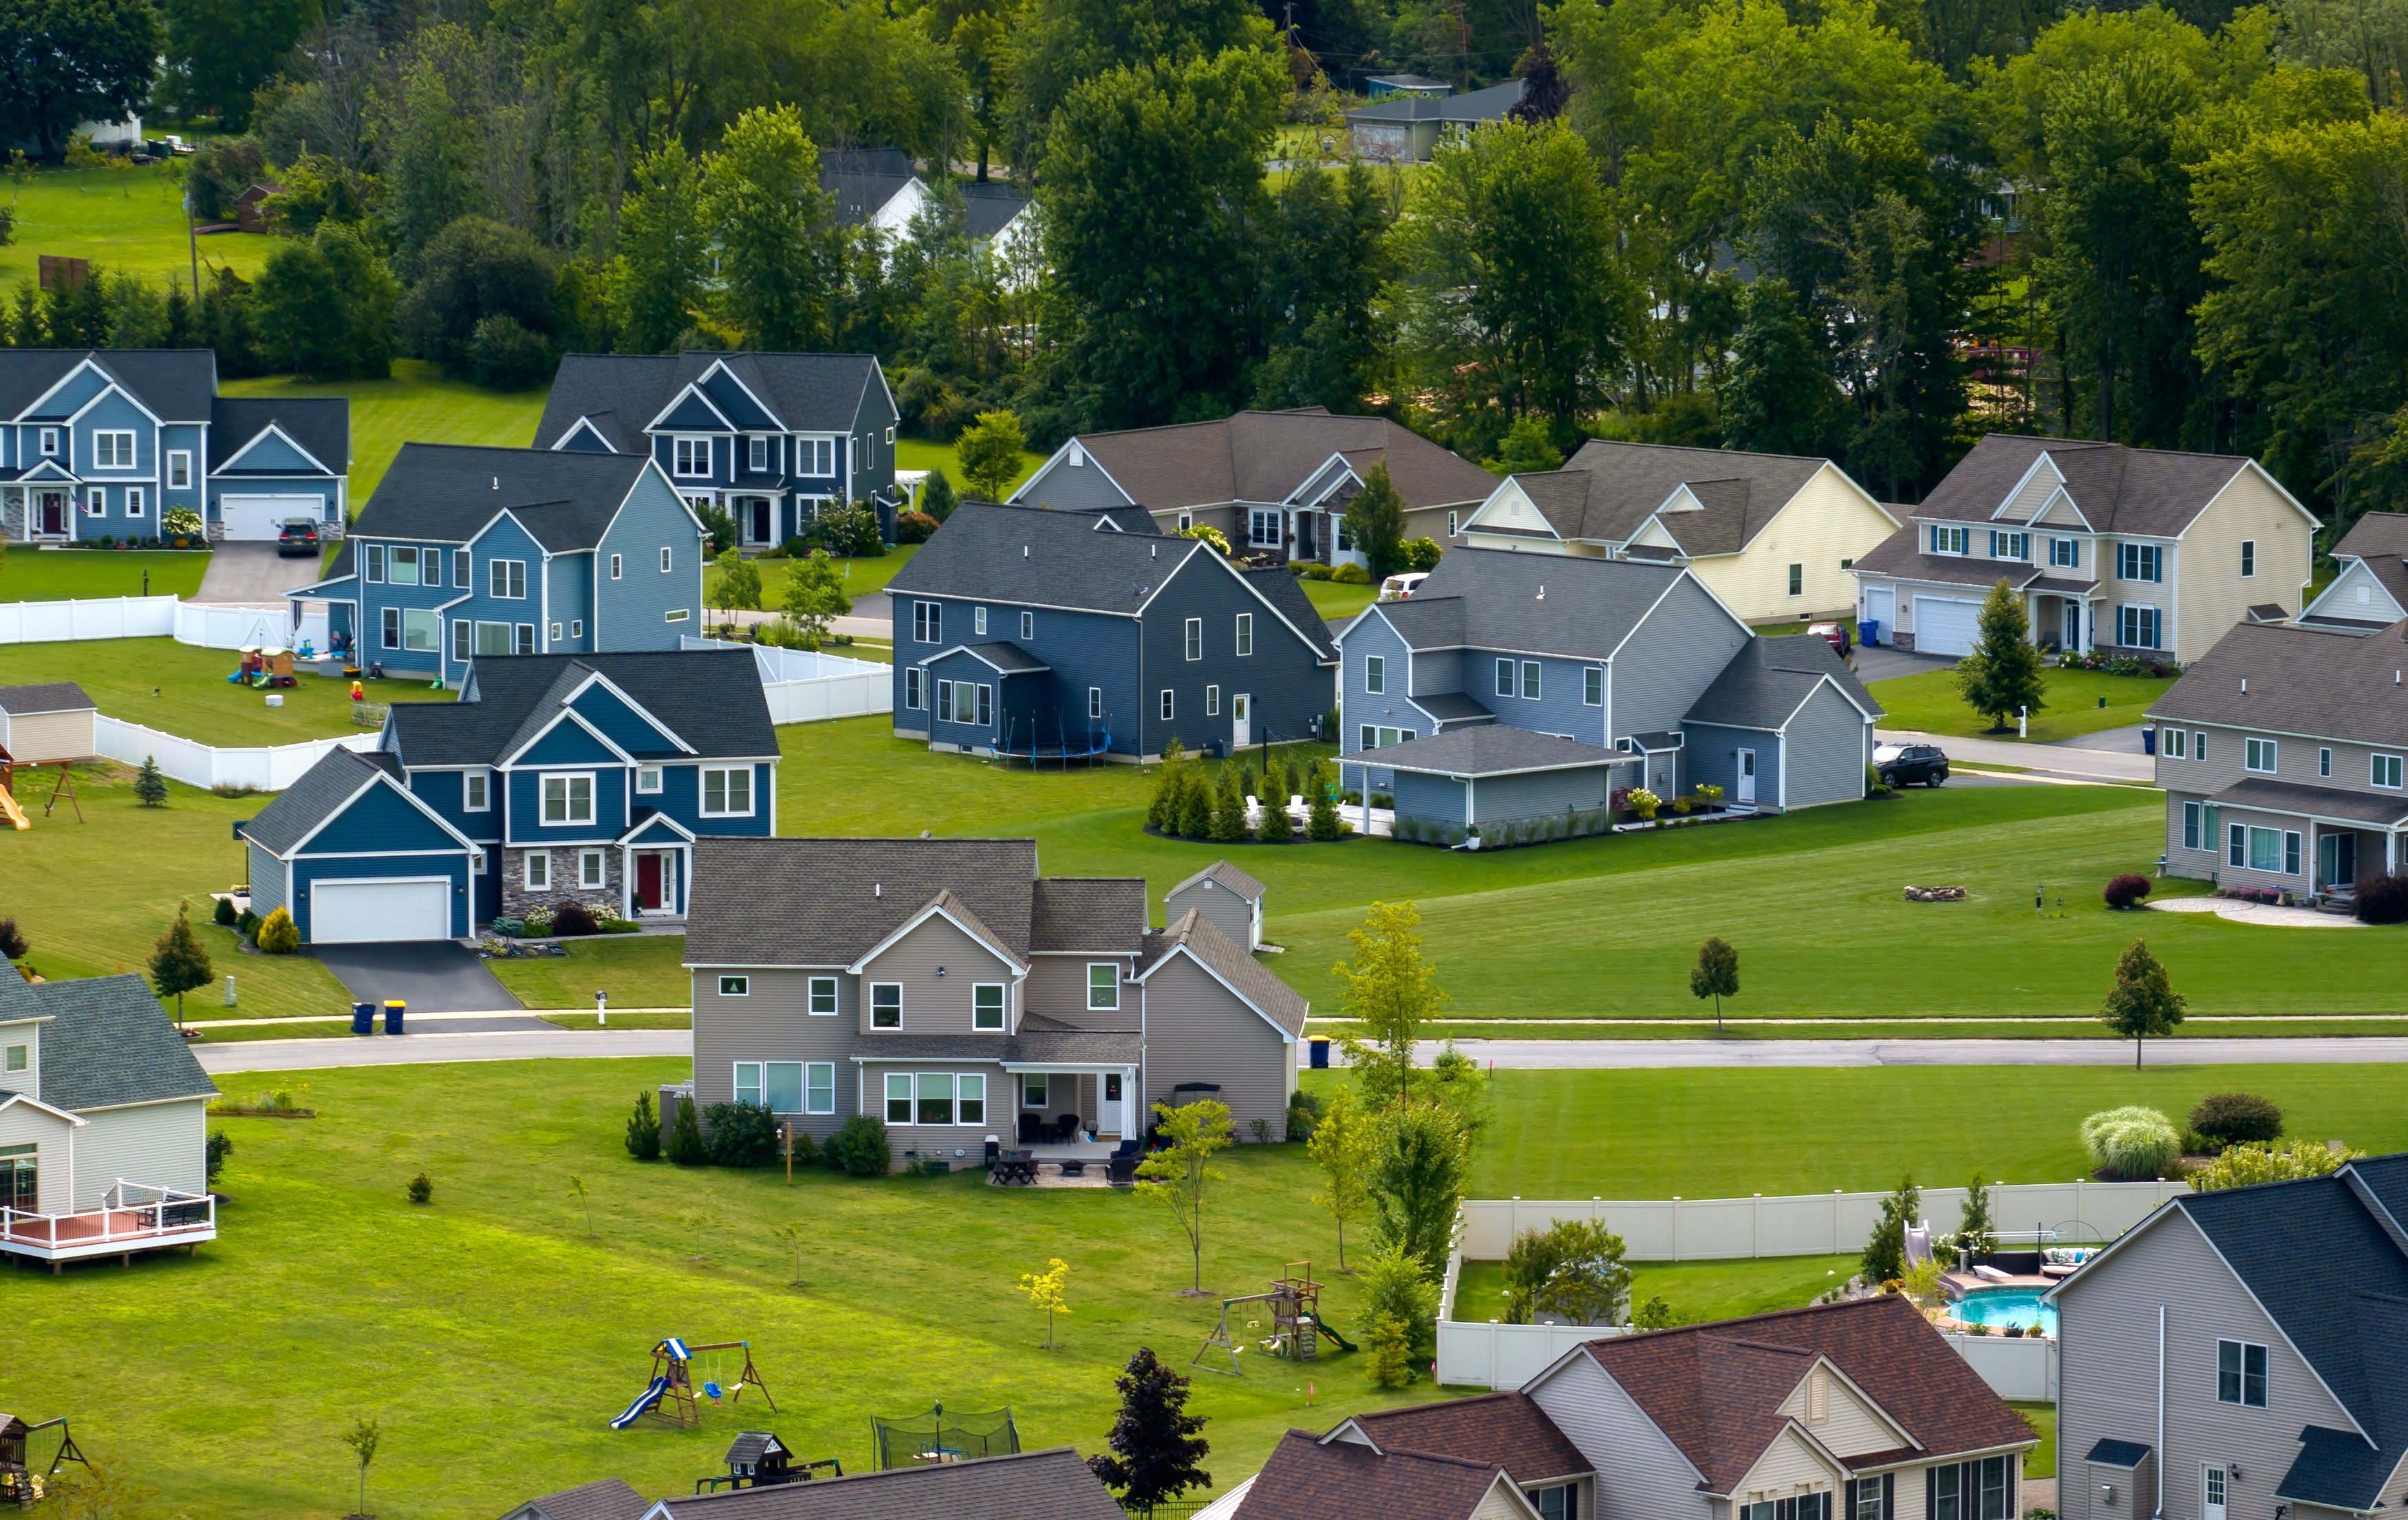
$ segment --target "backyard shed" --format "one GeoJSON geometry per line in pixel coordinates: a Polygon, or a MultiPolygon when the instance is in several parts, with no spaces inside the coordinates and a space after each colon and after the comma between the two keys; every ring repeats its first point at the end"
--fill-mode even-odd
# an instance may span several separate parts
{"type": "MultiPolygon", "coordinates": [[[[1175,924],[1185,911],[1196,910],[1240,947],[1252,952],[1262,947],[1262,903],[1267,889],[1259,881],[1223,859],[1175,885],[1166,896],[1167,921],[1175,924]]],[[[1266,800],[1266,806],[1283,805],[1283,800],[1266,800]]]]}
{"type": "Polygon", "coordinates": [[[77,682],[65,681],[0,687],[0,746],[16,764],[32,764],[85,759],[96,755],[96,705],[77,682]]]}

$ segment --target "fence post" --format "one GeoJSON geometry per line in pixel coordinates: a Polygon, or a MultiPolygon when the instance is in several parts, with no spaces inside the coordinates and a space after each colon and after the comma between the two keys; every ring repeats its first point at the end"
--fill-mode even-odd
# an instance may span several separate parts
{"type": "Polygon", "coordinates": [[[1681,1248],[1681,1222],[1683,1204],[1682,1196],[1674,1195],[1671,1200],[1671,1221],[1670,1226],[1671,1246],[1671,1259],[1676,1263],[1683,1259],[1681,1248]]]}
{"type": "Polygon", "coordinates": [[[1751,1256],[1759,1258],[1763,1256],[1761,1229],[1762,1193],[1758,1192],[1752,1195],[1752,1227],[1751,1256]]]}
{"type": "Polygon", "coordinates": [[[1830,1255],[1842,1255],[1841,1229],[1841,1214],[1842,1192],[1836,1187],[1833,1191],[1833,1205],[1831,1212],[1832,1226],[1830,1255]]]}

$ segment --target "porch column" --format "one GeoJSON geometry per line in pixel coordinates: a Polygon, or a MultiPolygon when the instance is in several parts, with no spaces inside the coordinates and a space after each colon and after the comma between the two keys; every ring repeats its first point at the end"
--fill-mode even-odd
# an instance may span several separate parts
{"type": "Polygon", "coordinates": [[[2395,831],[2387,829],[2384,833],[2385,846],[2385,868],[2386,875],[2396,873],[2398,864],[2398,836],[2395,831]]]}

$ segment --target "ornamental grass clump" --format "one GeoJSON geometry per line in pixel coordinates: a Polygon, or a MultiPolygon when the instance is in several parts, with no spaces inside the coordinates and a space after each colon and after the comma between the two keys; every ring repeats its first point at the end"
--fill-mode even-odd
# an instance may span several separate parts
{"type": "Polygon", "coordinates": [[[2129,1182],[2161,1178],[2181,1154],[2181,1133],[2164,1113],[2142,1106],[2128,1106],[2097,1112],[2083,1120],[2079,1135],[2095,1167],[2111,1177],[2129,1182]]]}

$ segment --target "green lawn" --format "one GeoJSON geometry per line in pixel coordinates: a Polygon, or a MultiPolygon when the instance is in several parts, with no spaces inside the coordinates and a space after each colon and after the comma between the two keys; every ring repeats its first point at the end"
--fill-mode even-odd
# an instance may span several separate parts
{"type": "Polygon", "coordinates": [[[319,383],[276,377],[225,381],[222,387],[225,394],[250,396],[340,395],[350,397],[352,455],[348,499],[354,514],[364,508],[404,441],[522,447],[532,444],[549,388],[504,394],[442,377],[436,366],[423,360],[395,360],[391,379],[319,383]]]}
{"type": "Polygon", "coordinates": [[[1329,581],[1300,579],[1300,583],[1318,612],[1326,620],[1351,617],[1377,600],[1378,584],[1351,585],[1329,581]]]}
{"type": "MultiPolygon", "coordinates": [[[[866,558],[845,558],[838,561],[848,595],[856,599],[882,592],[890,581],[907,565],[917,552],[918,545],[893,546],[884,555],[866,558]]],[[[773,611],[782,607],[788,576],[796,562],[783,556],[773,558],[757,558],[752,562],[759,572],[762,583],[761,609],[773,611]]],[[[714,596],[720,577],[714,571],[710,580],[714,596]]]]}
{"type": "MultiPolygon", "coordinates": [[[[2032,714],[2028,727],[2030,741],[2054,741],[2141,723],[2150,706],[2176,679],[2114,676],[2103,672],[2050,668],[2045,671],[2046,706],[2032,714]]],[[[1988,734],[1988,718],[1971,711],[1962,701],[1952,670],[1935,670],[1870,683],[1869,690],[1888,712],[1882,726],[1891,729],[1913,729],[1941,735],[2001,737],[1988,734]]]]}
{"type": "MultiPolygon", "coordinates": [[[[6,187],[16,214],[14,242],[0,249],[0,291],[36,279],[40,253],[88,258],[106,269],[140,275],[159,288],[175,279],[190,290],[192,254],[181,201],[182,182],[156,166],[40,171],[28,185],[6,187]]],[[[229,267],[247,277],[257,274],[276,244],[267,235],[227,233],[197,238],[197,250],[205,283],[212,268],[229,267]]]]}
{"type": "MultiPolygon", "coordinates": [[[[957,451],[953,445],[915,438],[904,437],[896,444],[897,468],[907,470],[940,470],[951,479],[958,494],[968,495],[968,481],[960,466],[957,451]]],[[[1024,451],[1021,456],[1022,466],[1005,495],[1034,472],[1047,456],[1024,451]]]]}
{"type": "MultiPolygon", "coordinates": [[[[1685,1263],[1632,1263],[1630,1302],[1635,1307],[1661,1296],[1681,1322],[1714,1320],[1802,1306],[1856,1272],[1856,1257],[1847,1255],[1768,1258],[1685,1263]]],[[[1491,1261],[1466,1261],[1458,1284],[1453,1319],[1478,1322],[1503,1316],[1504,1290],[1503,1263],[1491,1261]]]]}
{"type": "MultiPolygon", "coordinates": [[[[691,978],[679,968],[685,945],[684,936],[600,936],[567,941],[568,953],[566,957],[497,960],[487,963],[497,979],[528,1008],[592,1011],[595,990],[605,991],[613,1007],[688,1007],[691,1002],[691,978]]],[[[687,1026],[691,1019],[680,1019],[674,1026],[687,1026]]]]}
{"type": "MultiPolygon", "coordinates": [[[[102,713],[199,742],[221,746],[271,745],[364,732],[353,722],[349,682],[339,678],[339,665],[328,665],[329,675],[297,674],[297,685],[274,694],[284,698],[280,708],[266,706],[267,693],[226,682],[240,662],[236,652],[185,645],[165,638],[10,645],[7,660],[10,680],[22,681],[76,681],[93,697],[102,713]]],[[[417,681],[367,682],[372,701],[450,700],[450,693],[429,691],[417,681]]]]}
{"type": "Polygon", "coordinates": [[[145,595],[146,572],[149,595],[191,595],[196,592],[208,566],[208,553],[189,551],[121,551],[38,549],[21,544],[0,558],[0,603],[145,595]]]}

